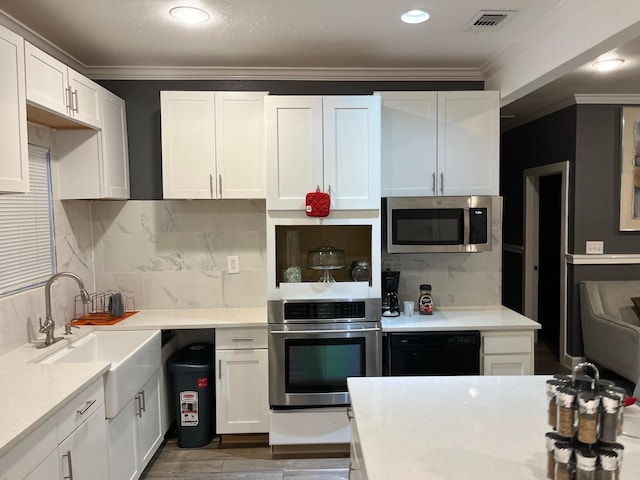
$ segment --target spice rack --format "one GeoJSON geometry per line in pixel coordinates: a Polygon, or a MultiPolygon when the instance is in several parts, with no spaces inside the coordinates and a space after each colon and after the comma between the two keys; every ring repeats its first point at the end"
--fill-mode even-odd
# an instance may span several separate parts
{"type": "Polygon", "coordinates": [[[548,411],[548,423],[554,430],[546,434],[547,465],[547,478],[554,480],[620,480],[620,476],[624,446],[617,442],[617,436],[622,433],[622,423],[626,391],[610,381],[600,379],[599,371],[593,363],[583,362],[576,366],[570,376],[558,375],[547,381],[548,411]]]}

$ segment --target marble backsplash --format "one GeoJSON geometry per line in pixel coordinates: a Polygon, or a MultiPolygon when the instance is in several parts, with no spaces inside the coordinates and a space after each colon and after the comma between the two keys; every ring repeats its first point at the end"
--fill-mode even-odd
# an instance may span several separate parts
{"type": "MultiPolygon", "coordinates": [[[[90,292],[118,291],[135,300],[135,309],[214,308],[253,306],[264,306],[266,301],[266,217],[264,200],[168,201],[79,201],[54,202],[57,271],[72,271],[80,276],[90,292]],[[238,255],[240,263],[240,274],[227,274],[227,255],[238,255]]],[[[501,304],[501,201],[496,198],[493,211],[493,251],[468,254],[382,254],[382,269],[401,270],[399,293],[400,300],[417,300],[420,283],[431,283],[436,307],[495,305],[501,304]]],[[[0,299],[0,354],[41,336],[38,332],[38,317],[44,318],[44,286],[0,299]]],[[[61,325],[74,317],[74,298],[78,293],[76,283],[62,278],[52,286],[52,309],[56,322],[61,325]]]]}
{"type": "Polygon", "coordinates": [[[96,289],[100,291],[119,291],[135,299],[135,309],[213,308],[264,306],[266,301],[266,217],[264,200],[178,201],[125,201],[91,202],[91,207],[96,289]],[[240,272],[236,274],[227,274],[227,259],[229,255],[239,256],[240,272]]]}

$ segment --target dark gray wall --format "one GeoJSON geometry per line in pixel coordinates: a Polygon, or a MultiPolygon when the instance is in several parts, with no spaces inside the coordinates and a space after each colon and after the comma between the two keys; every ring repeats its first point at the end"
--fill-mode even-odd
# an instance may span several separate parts
{"type": "MultiPolygon", "coordinates": [[[[521,218],[523,205],[523,169],[570,160],[569,253],[585,254],[587,240],[604,240],[604,253],[640,253],[640,232],[622,232],[618,231],[619,215],[621,121],[621,105],[580,105],[567,108],[502,135],[501,187],[505,200],[504,233],[505,243],[522,244],[523,226],[521,218]]],[[[568,271],[567,300],[567,350],[570,355],[581,356],[583,352],[580,319],[578,283],[585,280],[640,279],[640,268],[636,265],[570,265],[568,271]]],[[[513,281],[513,271],[521,268],[521,263],[516,264],[515,255],[505,256],[503,280],[513,281]]],[[[514,303],[519,299],[514,297],[507,300],[514,303]]]]}
{"type": "Polygon", "coordinates": [[[411,91],[434,90],[483,90],[484,82],[382,82],[342,81],[338,82],[314,81],[211,80],[177,81],[130,81],[104,80],[99,83],[126,101],[128,130],[131,195],[131,199],[144,200],[162,199],[161,145],[160,134],[160,106],[159,91],[164,90],[254,91],[267,91],[274,95],[367,95],[377,91],[391,91],[404,90],[411,91]]]}

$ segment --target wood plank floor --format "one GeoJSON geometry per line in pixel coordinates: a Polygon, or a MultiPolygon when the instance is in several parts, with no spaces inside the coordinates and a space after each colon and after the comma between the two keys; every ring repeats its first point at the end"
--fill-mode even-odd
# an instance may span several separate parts
{"type": "Polygon", "coordinates": [[[221,448],[218,437],[204,448],[179,448],[174,433],[170,432],[167,438],[142,476],[143,479],[154,480],[158,479],[223,480],[348,480],[349,458],[272,459],[270,447],[221,448]]]}
{"type": "MultiPolygon", "coordinates": [[[[178,447],[175,432],[170,432],[165,441],[142,476],[143,479],[152,480],[160,479],[221,480],[348,480],[349,458],[278,459],[272,458],[270,447],[221,448],[218,437],[207,446],[202,448],[184,449],[178,447]]],[[[553,374],[567,374],[571,371],[560,364],[549,347],[540,341],[535,344],[535,373],[544,375],[553,374]]]]}

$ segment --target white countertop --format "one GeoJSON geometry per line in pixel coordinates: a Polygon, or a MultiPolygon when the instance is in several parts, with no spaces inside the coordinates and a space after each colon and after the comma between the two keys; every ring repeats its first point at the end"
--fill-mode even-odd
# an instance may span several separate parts
{"type": "Polygon", "coordinates": [[[397,317],[382,317],[382,330],[389,333],[400,332],[447,331],[478,330],[482,331],[499,330],[524,330],[541,329],[540,324],[504,306],[495,306],[493,307],[456,308],[437,310],[431,315],[421,315],[417,312],[412,316],[401,315],[397,317]]]}
{"type": "MultiPolygon", "coordinates": [[[[452,377],[384,377],[350,378],[348,382],[354,416],[360,440],[365,471],[369,480],[408,479],[450,480],[455,479],[493,480],[497,479],[546,480],[545,433],[551,430],[547,423],[547,401],[545,383],[547,376],[472,376],[452,377]]],[[[625,446],[621,479],[637,478],[640,468],[640,440],[620,435],[617,441],[625,446]]]]}
{"type": "Polygon", "coordinates": [[[75,395],[105,373],[111,364],[105,362],[58,364],[42,364],[34,363],[96,329],[119,330],[221,328],[267,326],[267,309],[258,308],[229,308],[190,310],[153,310],[141,311],[114,325],[101,327],[85,326],[73,330],[72,335],[63,335],[63,326],[56,329],[56,336],[65,338],[45,349],[36,349],[35,345],[42,342],[43,337],[35,342],[25,344],[0,356],[0,426],[0,456],[43,423],[75,395]]]}

